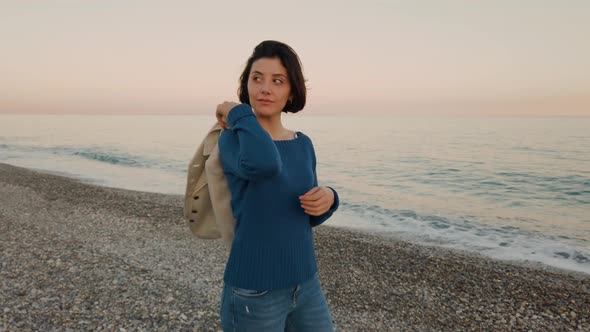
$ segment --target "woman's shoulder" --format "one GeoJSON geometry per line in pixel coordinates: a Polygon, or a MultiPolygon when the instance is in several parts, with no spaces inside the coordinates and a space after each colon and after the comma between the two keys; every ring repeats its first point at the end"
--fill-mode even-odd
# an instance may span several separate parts
{"type": "Polygon", "coordinates": [[[306,134],[300,131],[296,131],[297,135],[297,139],[301,139],[304,143],[308,143],[312,145],[313,145],[312,139],[306,134]]]}
{"type": "Polygon", "coordinates": [[[312,138],[306,134],[302,132],[298,131],[298,138],[305,147],[306,145],[306,150],[311,151],[313,157],[315,154],[315,150],[312,138]]]}

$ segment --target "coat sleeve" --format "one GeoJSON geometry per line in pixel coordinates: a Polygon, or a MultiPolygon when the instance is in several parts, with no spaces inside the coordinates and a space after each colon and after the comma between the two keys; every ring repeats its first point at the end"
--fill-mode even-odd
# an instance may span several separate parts
{"type": "Polygon", "coordinates": [[[275,176],[280,173],[282,166],[282,162],[278,150],[271,137],[261,126],[255,116],[250,106],[246,104],[240,104],[231,109],[228,115],[228,119],[229,129],[223,131],[219,139],[218,144],[221,156],[221,160],[224,171],[228,172],[242,179],[252,181],[256,181],[275,176]]]}

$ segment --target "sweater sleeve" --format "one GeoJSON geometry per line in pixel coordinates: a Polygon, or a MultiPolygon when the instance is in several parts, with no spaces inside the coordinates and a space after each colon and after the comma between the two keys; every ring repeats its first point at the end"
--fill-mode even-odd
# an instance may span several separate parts
{"type": "MultiPolygon", "coordinates": [[[[338,209],[339,205],[339,197],[337,192],[333,187],[327,186],[329,188],[333,191],[334,195],[334,203],[330,206],[329,210],[321,215],[317,216],[310,216],[310,223],[313,228],[323,223],[332,216],[333,213],[338,209]]],[[[316,160],[315,153],[312,148],[313,178],[313,187],[317,187],[318,183],[316,169],[316,160]]]]}
{"type": "Polygon", "coordinates": [[[241,104],[232,108],[229,113],[227,118],[230,128],[222,132],[218,142],[222,164],[224,171],[231,173],[242,179],[252,181],[260,180],[277,175],[282,170],[282,163],[279,152],[270,135],[261,126],[255,116],[250,106],[246,104],[241,104]]]}

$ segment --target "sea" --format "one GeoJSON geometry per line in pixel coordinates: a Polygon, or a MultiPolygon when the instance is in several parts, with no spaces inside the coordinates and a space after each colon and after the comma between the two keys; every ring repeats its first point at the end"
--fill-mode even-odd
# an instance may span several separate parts
{"type": "MultiPolygon", "coordinates": [[[[319,184],[332,186],[339,192],[341,206],[327,224],[380,234],[387,237],[428,245],[465,250],[502,260],[525,261],[590,274],[590,117],[462,117],[330,116],[308,115],[301,113],[283,115],[283,122],[287,128],[303,132],[313,140],[318,161],[317,168],[319,184]]],[[[184,196],[188,163],[207,132],[216,121],[212,115],[31,115],[0,114],[0,162],[62,175],[95,185],[184,196]]]]}

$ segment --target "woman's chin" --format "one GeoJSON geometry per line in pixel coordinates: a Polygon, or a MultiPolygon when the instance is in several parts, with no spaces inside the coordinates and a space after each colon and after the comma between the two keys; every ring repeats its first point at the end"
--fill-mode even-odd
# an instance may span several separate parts
{"type": "Polygon", "coordinates": [[[271,107],[264,105],[258,106],[260,105],[257,105],[253,107],[255,112],[257,116],[262,116],[266,117],[274,115],[278,113],[280,113],[280,111],[278,111],[272,107],[271,107]]]}

